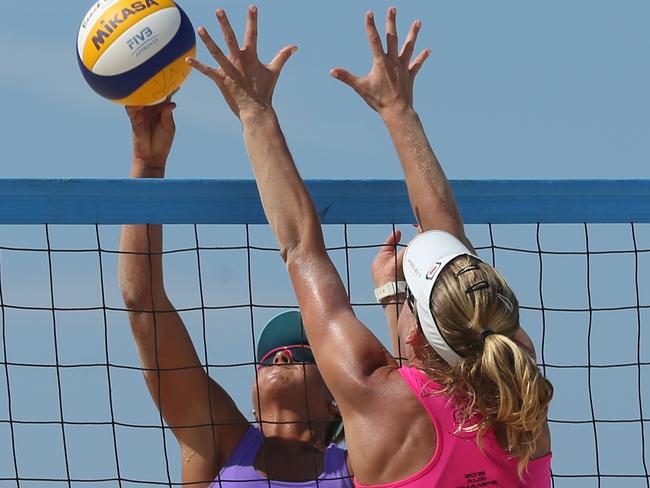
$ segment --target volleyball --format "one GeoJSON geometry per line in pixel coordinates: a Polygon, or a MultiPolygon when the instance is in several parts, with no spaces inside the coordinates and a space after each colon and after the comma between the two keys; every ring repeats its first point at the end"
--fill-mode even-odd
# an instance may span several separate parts
{"type": "Polygon", "coordinates": [[[196,52],[196,40],[193,26],[184,11],[172,0],[99,0],[88,11],[80,26],[77,42],[77,57],[83,76],[94,91],[113,102],[125,105],[152,105],[163,101],[182,85],[192,68],[183,61],[188,56],[194,56],[196,52]]]}

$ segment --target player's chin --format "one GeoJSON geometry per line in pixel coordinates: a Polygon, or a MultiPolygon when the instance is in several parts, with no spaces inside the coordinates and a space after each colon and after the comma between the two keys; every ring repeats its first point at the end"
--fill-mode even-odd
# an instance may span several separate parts
{"type": "Polygon", "coordinates": [[[261,368],[258,372],[258,382],[261,388],[272,388],[293,389],[304,388],[306,375],[306,371],[303,369],[303,365],[295,364],[289,365],[277,365],[261,368]]]}
{"type": "Polygon", "coordinates": [[[258,370],[258,377],[274,377],[293,376],[298,375],[302,376],[305,374],[305,370],[302,364],[284,364],[280,365],[271,365],[263,367],[258,370]]]}

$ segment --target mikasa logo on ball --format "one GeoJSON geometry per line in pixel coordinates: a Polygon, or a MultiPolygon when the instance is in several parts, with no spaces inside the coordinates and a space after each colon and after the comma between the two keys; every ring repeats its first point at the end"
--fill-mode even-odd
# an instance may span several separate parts
{"type": "Polygon", "coordinates": [[[142,1],[136,1],[131,4],[130,8],[124,8],[107,21],[103,19],[101,21],[102,28],[97,30],[96,34],[92,39],[95,49],[99,51],[105,42],[111,35],[129,16],[134,15],[138,12],[143,11],[153,6],[159,6],[156,0],[144,0],[142,1]]]}

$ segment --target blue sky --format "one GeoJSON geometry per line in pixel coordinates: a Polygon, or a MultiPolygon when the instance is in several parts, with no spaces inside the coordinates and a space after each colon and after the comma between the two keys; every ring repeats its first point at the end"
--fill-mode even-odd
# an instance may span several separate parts
{"type": "MultiPolygon", "coordinates": [[[[451,178],[642,178],[650,175],[647,157],[650,151],[649,99],[650,4],[644,1],[617,2],[594,0],[519,2],[513,0],[494,2],[397,2],[400,31],[403,35],[412,20],[419,17],[424,23],[418,46],[434,50],[417,80],[415,102],[440,158],[451,178]]],[[[3,177],[122,177],[128,173],[129,145],[127,121],[120,108],[99,98],[85,84],[76,65],[75,42],[78,25],[90,2],[71,0],[64,2],[12,2],[4,7],[4,23],[0,38],[0,50],[5,61],[0,68],[0,99],[5,115],[3,123],[3,177]]],[[[380,20],[389,2],[335,2],[319,3],[260,1],[260,46],[263,59],[269,59],[283,46],[295,42],[301,48],[287,66],[276,92],[276,105],[288,139],[303,176],[309,178],[399,178],[400,171],[381,122],[351,90],[327,75],[329,68],[339,65],[364,74],[371,64],[362,22],[364,11],[374,7],[380,20]]],[[[194,72],[178,95],[178,134],[169,167],[169,177],[208,178],[250,178],[239,126],[211,82],[194,72]]],[[[244,4],[233,0],[219,3],[189,0],[181,3],[196,26],[205,25],[217,34],[213,13],[217,5],[226,8],[238,32],[243,32],[244,4]]],[[[199,57],[209,59],[202,48],[199,57]]]]}
{"type": "MultiPolygon", "coordinates": [[[[347,87],[327,75],[330,67],[341,66],[361,75],[371,66],[363,25],[363,13],[371,7],[381,20],[388,5],[397,5],[400,34],[417,17],[424,22],[418,46],[434,50],[416,82],[415,104],[449,178],[650,178],[650,2],[561,1],[347,2],[340,0],[317,3],[260,1],[260,52],[267,61],[284,45],[295,43],[301,48],[287,65],[276,91],[275,104],[300,171],[305,178],[402,178],[401,171],[387,135],[378,117],[347,87]]],[[[121,178],[129,174],[130,130],[123,109],[98,97],[84,82],[75,59],[76,32],[89,1],[67,0],[63,2],[11,2],[3,7],[4,24],[0,30],[0,101],[2,105],[2,177],[59,178],[121,178]]],[[[177,136],[166,174],[171,178],[252,178],[239,125],[210,81],[194,72],[176,97],[177,136]]],[[[543,256],[545,307],[588,307],[590,290],[593,307],[626,307],[635,303],[635,259],[632,254],[592,256],[592,284],[587,289],[585,256],[543,256]]],[[[111,363],[138,366],[125,314],[90,312],[57,314],[62,364],[104,362],[103,327],[108,326],[111,363]]],[[[650,368],[594,369],[592,384],[597,419],[638,419],[637,379],[642,375],[645,419],[650,411],[650,368]]],[[[50,300],[46,253],[2,252],[1,272],[5,304],[48,306],[50,300]]],[[[59,416],[55,369],[10,367],[14,417],[23,420],[53,420],[59,416]]],[[[101,303],[97,254],[54,254],[55,296],[57,306],[96,306],[101,303]]],[[[51,312],[6,311],[8,355],[11,363],[53,363],[51,312]]],[[[636,362],[637,317],[633,310],[596,313],[592,318],[592,364],[636,362]]],[[[107,420],[106,368],[67,368],[63,372],[65,418],[74,421],[107,420]]],[[[64,477],[59,427],[18,425],[16,436],[21,477],[64,477]]],[[[558,365],[585,365],[588,355],[589,313],[550,312],[547,317],[546,362],[558,365]]],[[[106,427],[68,427],[68,442],[73,478],[114,477],[112,438],[106,427]]],[[[251,361],[249,311],[207,312],[209,363],[251,361]]],[[[243,252],[202,253],[207,304],[247,303],[243,252]]],[[[138,479],[165,480],[159,431],[123,428],[118,431],[122,476],[138,479]]],[[[601,472],[637,475],[641,465],[638,423],[599,425],[601,472]]],[[[560,473],[595,473],[592,424],[555,425],[555,470],[560,473]]],[[[157,424],[158,418],[138,371],[119,368],[113,371],[115,416],[124,423],[157,424]]],[[[590,418],[586,369],[549,369],[557,390],[551,417],[575,421],[590,418]]],[[[295,304],[290,285],[278,256],[258,251],[255,255],[254,302],[265,304],[295,304]]],[[[497,250],[495,263],[513,284],[523,305],[539,307],[538,255],[497,250]]],[[[166,259],[169,292],[178,307],[197,307],[196,252],[172,254],[166,259]]],[[[186,0],[181,4],[197,27],[205,24],[218,38],[214,8],[225,7],[238,33],[242,33],[246,3],[234,1],[186,0]]],[[[584,229],[579,226],[543,226],[541,238],[543,249],[585,251],[584,229]]],[[[375,250],[354,250],[351,270],[353,302],[372,302],[368,268],[375,250]]],[[[629,225],[589,227],[590,249],[632,249],[629,225]]],[[[248,414],[252,369],[219,369],[215,374],[248,414]]],[[[88,248],[96,246],[94,228],[54,227],[51,235],[54,248],[88,248]]],[[[500,226],[494,232],[497,245],[536,250],[535,226],[500,226]]],[[[46,241],[42,227],[0,228],[0,246],[43,247],[46,241]]],[[[201,228],[201,245],[240,245],[245,241],[241,227],[201,228]]],[[[7,424],[0,422],[0,488],[16,485],[1,478],[13,475],[13,460],[4,454],[11,444],[7,424]]],[[[107,306],[122,307],[115,277],[115,255],[104,254],[107,306]]],[[[352,227],[351,244],[376,244],[384,240],[390,226],[352,227]]],[[[168,250],[194,246],[193,228],[181,225],[166,230],[168,250]]],[[[360,307],[357,314],[385,341],[381,311],[376,307],[360,307]]],[[[540,348],[542,327],[540,313],[528,310],[521,318],[540,348]]],[[[194,311],[183,315],[200,351],[203,339],[201,313],[194,311]]],[[[640,301],[650,296],[647,254],[641,254],[640,301]]],[[[117,250],[117,227],[102,227],[102,245],[117,250]]],[[[475,246],[490,245],[487,227],[469,229],[475,246]]],[[[8,416],[4,371],[0,370],[0,421],[8,416]]],[[[253,229],[253,244],[274,246],[267,228],[253,229]]],[[[559,487],[597,486],[593,479],[557,479],[559,487]]],[[[256,333],[276,309],[262,307],[254,312],[256,333]]],[[[645,480],[605,480],[601,486],[646,487],[645,480]]],[[[650,227],[638,226],[638,248],[650,249],[650,227]]],[[[644,362],[650,361],[646,310],[642,311],[644,362]]],[[[343,245],[342,228],[326,229],[329,246],[343,245]]],[[[173,475],[178,473],[176,443],[168,441],[173,475]]],[[[331,253],[339,269],[346,271],[343,251],[331,253]]],[[[650,436],[646,435],[646,453],[650,453],[650,436]]],[[[198,57],[209,59],[201,45],[198,57]]]]}

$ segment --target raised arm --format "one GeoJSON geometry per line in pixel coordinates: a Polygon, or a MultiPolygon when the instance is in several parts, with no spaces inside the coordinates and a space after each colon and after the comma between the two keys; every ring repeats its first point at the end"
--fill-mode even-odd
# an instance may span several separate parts
{"type": "Polygon", "coordinates": [[[423,231],[434,229],[446,230],[468,244],[464,231],[462,219],[449,183],[430,145],[419,117],[413,106],[413,86],[417,74],[430,53],[430,49],[425,49],[412,60],[417,37],[422,25],[419,20],[412,24],[402,49],[398,51],[398,43],[396,21],[396,8],[392,7],[387,11],[386,24],[386,53],[383,47],[372,12],[367,12],[365,21],[367,33],[373,58],[373,67],[367,76],[356,76],[341,68],[331,70],[331,75],[348,85],[374,110],[380,115],[389,132],[404,170],[410,200],[416,217],[423,231]]]}
{"type": "MultiPolygon", "coordinates": [[[[153,399],[179,442],[182,451],[183,481],[203,486],[212,481],[234,447],[248,427],[248,423],[222,388],[209,378],[201,365],[189,335],[180,317],[169,300],[164,289],[162,255],[162,225],[123,225],[121,234],[119,264],[119,281],[144,373],[147,386],[153,399]]],[[[175,106],[172,102],[157,106],[127,109],[132,124],[134,153],[130,177],[135,178],[164,178],[165,164],[175,131],[172,113],[175,106]]]]}
{"type": "Polygon", "coordinates": [[[216,13],[230,54],[226,56],[203,28],[198,29],[200,37],[221,68],[212,68],[194,59],[188,59],[189,63],[216,83],[231,108],[241,121],[246,144],[267,218],[277,239],[297,296],[307,333],[321,373],[344,413],[354,403],[360,408],[364,400],[363,391],[372,373],[382,366],[395,363],[387,350],[355,317],[342,282],[326,251],[318,216],[306,188],[301,179],[287,146],[271,102],[274,87],[284,64],[296,48],[292,45],[282,49],[269,65],[262,64],[257,57],[257,8],[251,7],[248,13],[248,22],[243,48],[239,46],[223,9],[216,13]]]}
{"type": "Polygon", "coordinates": [[[407,345],[400,342],[397,325],[399,315],[405,299],[405,292],[399,288],[398,283],[405,282],[402,266],[402,260],[404,249],[398,250],[397,246],[402,238],[400,229],[395,229],[387,238],[374,259],[371,266],[371,272],[376,294],[379,289],[382,297],[380,301],[385,313],[391,344],[391,349],[393,357],[399,360],[408,359],[407,345]]]}

